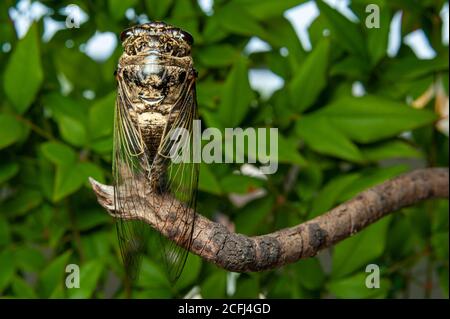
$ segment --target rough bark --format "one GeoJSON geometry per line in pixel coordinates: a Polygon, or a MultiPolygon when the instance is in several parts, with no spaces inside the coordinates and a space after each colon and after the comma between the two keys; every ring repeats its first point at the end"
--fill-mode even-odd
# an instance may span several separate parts
{"type": "MultiPolygon", "coordinates": [[[[298,225],[261,236],[250,237],[229,231],[222,225],[211,221],[200,214],[196,215],[193,233],[193,241],[189,251],[227,270],[237,272],[246,272],[259,271],[276,268],[303,258],[314,256],[322,249],[329,247],[361,230],[384,216],[403,207],[412,205],[424,200],[434,198],[449,198],[448,168],[429,168],[416,170],[385,182],[361,193],[352,199],[311,220],[298,225]]],[[[159,220],[169,218],[174,214],[175,206],[166,204],[151,194],[138,200],[161,203],[158,212],[160,216],[156,219],[153,213],[140,211],[136,218],[142,220],[176,242],[181,243],[185,242],[176,232],[167,227],[161,227],[159,220]]],[[[100,204],[110,212],[115,218],[128,218],[127,212],[115,212],[113,201],[113,187],[101,184],[91,178],[90,180],[100,204]]]]}

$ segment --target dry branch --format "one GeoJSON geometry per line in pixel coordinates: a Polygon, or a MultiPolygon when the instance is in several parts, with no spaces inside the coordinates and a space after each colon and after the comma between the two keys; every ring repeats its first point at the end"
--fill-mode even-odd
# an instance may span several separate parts
{"type": "MultiPolygon", "coordinates": [[[[416,170],[385,182],[361,193],[352,199],[334,208],[328,212],[311,220],[298,225],[261,236],[250,237],[228,231],[223,225],[213,222],[199,214],[196,215],[191,252],[229,271],[242,272],[260,271],[282,266],[300,259],[316,255],[320,250],[329,247],[346,238],[358,232],[367,226],[394,211],[430,198],[449,198],[448,168],[429,168],[416,170]]],[[[138,212],[138,218],[149,224],[164,235],[177,242],[183,242],[176,231],[167,227],[161,227],[161,220],[169,220],[173,213],[174,205],[164,205],[163,201],[159,209],[157,218],[153,212],[138,212]]],[[[114,212],[113,197],[113,187],[101,184],[91,178],[90,180],[100,204],[114,216],[127,216],[127,212],[114,212]]],[[[150,194],[145,198],[138,199],[143,201],[162,202],[154,194],[150,194]]]]}

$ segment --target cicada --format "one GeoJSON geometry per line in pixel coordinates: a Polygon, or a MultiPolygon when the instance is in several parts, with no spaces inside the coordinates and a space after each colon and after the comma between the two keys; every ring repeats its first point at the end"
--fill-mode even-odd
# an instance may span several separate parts
{"type": "MultiPolygon", "coordinates": [[[[198,164],[188,161],[174,161],[173,154],[178,154],[177,148],[183,148],[185,143],[191,143],[193,139],[185,138],[183,144],[171,138],[175,130],[181,128],[192,134],[194,121],[197,117],[197,111],[195,82],[197,74],[193,66],[193,60],[191,56],[192,35],[180,29],[162,22],[153,22],[135,26],[123,31],[120,36],[124,50],[115,73],[118,85],[114,124],[113,171],[115,188],[114,201],[115,211],[125,212],[131,216],[139,211],[146,211],[160,219],[160,224],[184,240],[182,246],[188,249],[192,241],[192,234],[195,216],[196,194],[198,179],[198,164]],[[176,216],[164,217],[159,215],[158,208],[162,206],[162,201],[174,201],[176,216]],[[128,200],[132,198],[141,198],[151,193],[156,194],[154,201],[128,200]]],[[[139,221],[133,221],[119,216],[116,223],[120,249],[128,278],[135,279],[138,273],[141,258],[148,246],[148,234],[150,226],[139,221]]],[[[162,239],[160,248],[166,263],[165,267],[172,282],[180,276],[187,257],[187,250],[168,241],[162,239]]]]}

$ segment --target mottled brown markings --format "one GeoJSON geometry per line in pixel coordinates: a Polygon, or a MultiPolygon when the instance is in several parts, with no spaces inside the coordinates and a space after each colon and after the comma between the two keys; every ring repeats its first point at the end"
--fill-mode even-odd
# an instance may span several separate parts
{"type": "Polygon", "coordinates": [[[257,243],[257,254],[258,256],[257,261],[255,264],[254,271],[259,271],[264,269],[271,268],[277,263],[280,256],[281,250],[281,246],[279,242],[276,238],[270,237],[262,237],[257,243]]]}
{"type": "Polygon", "coordinates": [[[228,269],[238,272],[247,270],[251,268],[251,264],[255,259],[255,251],[253,241],[247,237],[240,234],[230,233],[224,226],[224,228],[227,233],[223,235],[223,240],[222,244],[217,252],[216,256],[219,263],[228,269]]]}
{"type": "Polygon", "coordinates": [[[309,223],[308,225],[309,245],[316,251],[320,250],[325,244],[326,243],[326,239],[328,234],[326,230],[325,230],[317,223],[309,223]]]}

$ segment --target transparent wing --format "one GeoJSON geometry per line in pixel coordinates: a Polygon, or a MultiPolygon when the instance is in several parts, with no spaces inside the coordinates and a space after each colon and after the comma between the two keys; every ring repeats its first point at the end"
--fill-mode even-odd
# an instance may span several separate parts
{"type": "Polygon", "coordinates": [[[193,226],[195,221],[196,201],[196,196],[198,181],[199,167],[197,162],[194,158],[194,120],[198,119],[196,100],[195,83],[194,79],[187,83],[179,100],[172,109],[169,121],[163,134],[156,158],[152,165],[152,171],[163,172],[164,176],[160,180],[157,191],[166,205],[170,202],[172,214],[167,219],[164,226],[169,239],[161,235],[162,253],[169,279],[173,283],[180,277],[188,255],[188,250],[192,243],[193,226]],[[178,241],[185,249],[179,246],[172,241],[176,236],[178,241]],[[164,166],[164,170],[159,169],[164,166]]]}
{"type": "MultiPolygon", "coordinates": [[[[131,216],[137,216],[139,211],[149,211],[162,205],[159,201],[164,201],[166,207],[170,207],[172,214],[163,221],[163,231],[170,239],[161,236],[160,247],[170,281],[174,283],[181,273],[187,258],[188,251],[176,245],[171,239],[177,237],[183,247],[187,248],[191,246],[196,204],[196,193],[198,181],[198,164],[193,162],[193,120],[197,118],[197,109],[195,91],[195,80],[193,79],[184,83],[182,93],[169,114],[169,120],[164,131],[156,156],[151,159],[138,127],[133,123],[128,111],[131,106],[125,85],[119,81],[119,91],[116,104],[115,120],[113,173],[115,182],[115,206],[118,211],[126,212],[131,216]],[[154,203],[142,202],[138,198],[145,198],[146,189],[158,196],[152,196],[154,203]],[[173,139],[177,132],[183,132],[183,136],[178,141],[173,139]],[[185,150],[189,150],[190,158],[186,158],[185,150]]],[[[116,224],[120,248],[127,275],[131,279],[135,279],[138,273],[141,258],[148,246],[150,226],[138,220],[129,221],[118,217],[116,224]]],[[[153,213],[158,214],[157,208],[153,213]]]]}
{"type": "MultiPolygon", "coordinates": [[[[140,131],[133,123],[129,113],[130,103],[125,86],[119,80],[119,85],[118,94],[116,102],[114,127],[113,169],[114,185],[114,203],[116,211],[125,212],[131,217],[137,216],[138,211],[144,211],[149,209],[148,205],[138,199],[144,195],[145,190],[141,186],[147,184],[148,176],[151,165],[147,150],[140,131]]],[[[136,279],[139,269],[141,257],[146,250],[149,234],[149,226],[143,222],[138,220],[129,220],[117,217],[116,222],[117,233],[120,249],[126,272],[128,278],[132,280],[136,279]]]]}

